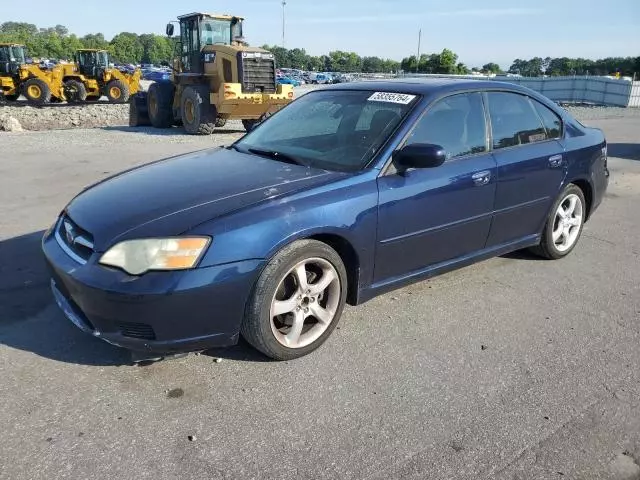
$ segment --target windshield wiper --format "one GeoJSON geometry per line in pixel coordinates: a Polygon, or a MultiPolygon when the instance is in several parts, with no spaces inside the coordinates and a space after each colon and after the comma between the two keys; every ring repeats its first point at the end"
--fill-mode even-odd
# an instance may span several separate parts
{"type": "Polygon", "coordinates": [[[247,148],[248,152],[258,155],[263,156],[279,161],[296,165],[307,166],[306,164],[295,157],[291,156],[287,154],[276,151],[270,150],[266,150],[255,148],[247,148]]]}

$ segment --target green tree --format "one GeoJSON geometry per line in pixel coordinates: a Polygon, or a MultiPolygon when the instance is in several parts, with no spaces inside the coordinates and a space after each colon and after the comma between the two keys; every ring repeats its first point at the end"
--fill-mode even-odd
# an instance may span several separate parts
{"type": "Polygon", "coordinates": [[[103,33],[97,33],[93,34],[88,34],[80,38],[81,43],[82,41],[83,48],[103,50],[107,49],[109,46],[109,42],[105,40],[103,33]]]}
{"type": "Polygon", "coordinates": [[[496,74],[501,72],[501,69],[499,65],[495,63],[491,62],[486,64],[482,67],[481,71],[485,73],[492,73],[496,74]]]}
{"type": "Polygon", "coordinates": [[[173,53],[173,44],[171,40],[163,36],[152,34],[143,34],[138,37],[138,39],[142,46],[143,52],[139,63],[152,64],[157,65],[161,63],[170,61],[173,53]]]}
{"type": "Polygon", "coordinates": [[[110,43],[110,50],[115,60],[124,63],[138,63],[142,58],[144,52],[144,48],[139,38],[135,33],[123,32],[114,36],[110,43]]]}

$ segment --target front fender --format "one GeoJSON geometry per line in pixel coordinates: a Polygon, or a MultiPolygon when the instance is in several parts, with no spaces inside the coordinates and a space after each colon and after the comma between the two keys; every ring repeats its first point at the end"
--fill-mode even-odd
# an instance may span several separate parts
{"type": "Polygon", "coordinates": [[[334,183],[279,199],[275,199],[208,222],[191,229],[188,233],[211,236],[213,241],[199,266],[206,267],[253,259],[270,259],[282,248],[296,240],[321,235],[335,235],[348,242],[360,258],[361,269],[360,274],[361,284],[370,281],[376,241],[378,192],[374,173],[370,171],[368,175],[347,178],[334,183]]]}

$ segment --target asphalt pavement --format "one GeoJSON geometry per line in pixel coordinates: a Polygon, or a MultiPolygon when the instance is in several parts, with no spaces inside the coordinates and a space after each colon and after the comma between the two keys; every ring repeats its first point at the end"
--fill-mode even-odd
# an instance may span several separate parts
{"type": "Polygon", "coordinates": [[[143,366],[130,366],[127,353],[82,333],[64,318],[52,301],[39,248],[41,235],[76,192],[104,176],[142,162],[226,142],[241,134],[231,128],[212,137],[196,138],[169,131],[114,129],[0,134],[0,479],[195,479],[547,479],[640,479],[640,117],[589,120],[606,131],[609,141],[611,184],[603,204],[588,224],[576,250],[562,261],[545,261],[521,252],[507,255],[387,294],[361,306],[347,309],[338,329],[321,349],[301,360],[279,363],[269,361],[245,345],[143,366]]]}

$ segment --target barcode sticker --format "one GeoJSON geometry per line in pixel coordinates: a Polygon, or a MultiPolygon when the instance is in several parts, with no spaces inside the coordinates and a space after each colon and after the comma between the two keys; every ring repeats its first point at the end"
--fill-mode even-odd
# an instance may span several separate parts
{"type": "Polygon", "coordinates": [[[410,103],[417,97],[414,95],[404,94],[400,93],[382,92],[376,92],[368,98],[368,101],[384,102],[391,103],[403,104],[405,105],[410,103]]]}

